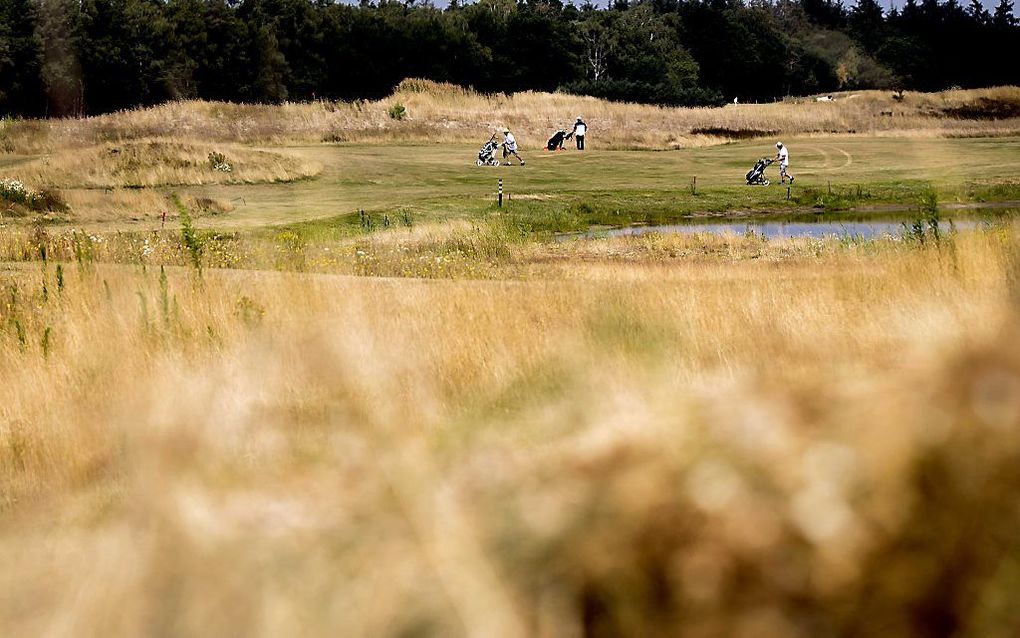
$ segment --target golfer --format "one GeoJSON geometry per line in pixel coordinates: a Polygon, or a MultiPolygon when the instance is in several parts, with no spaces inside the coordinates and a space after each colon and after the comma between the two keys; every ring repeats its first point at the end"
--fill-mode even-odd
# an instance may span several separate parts
{"type": "Polygon", "coordinates": [[[776,142],[777,154],[775,159],[779,161],[780,167],[781,183],[785,183],[785,179],[789,178],[790,185],[794,182],[794,177],[788,173],[789,161],[789,153],[787,147],[781,142],[776,142]]]}
{"type": "Polygon", "coordinates": [[[574,125],[572,132],[576,142],[576,147],[578,151],[583,151],[585,147],[584,143],[587,127],[581,116],[578,116],[574,125]]]}
{"type": "Polygon", "coordinates": [[[504,140],[502,144],[503,148],[503,156],[506,161],[507,166],[512,165],[508,158],[512,155],[520,161],[521,166],[525,165],[525,162],[518,152],[516,140],[515,138],[508,128],[503,129],[504,140]]]}

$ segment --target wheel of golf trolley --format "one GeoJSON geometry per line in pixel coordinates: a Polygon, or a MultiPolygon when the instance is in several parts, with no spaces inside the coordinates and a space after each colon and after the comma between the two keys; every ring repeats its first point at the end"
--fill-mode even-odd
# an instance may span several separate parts
{"type": "Polygon", "coordinates": [[[762,185],[767,186],[771,185],[770,184],[770,180],[766,178],[766,179],[763,180],[762,185]]]}
{"type": "Polygon", "coordinates": [[[479,159],[477,159],[476,162],[476,166],[480,167],[484,165],[483,161],[479,159]]]}

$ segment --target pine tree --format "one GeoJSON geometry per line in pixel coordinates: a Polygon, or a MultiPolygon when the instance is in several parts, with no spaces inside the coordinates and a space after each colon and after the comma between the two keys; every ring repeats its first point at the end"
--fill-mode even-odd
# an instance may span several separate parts
{"type": "Polygon", "coordinates": [[[288,70],[286,59],[280,50],[276,36],[268,25],[263,25],[256,28],[253,40],[253,62],[254,80],[251,97],[258,102],[280,103],[286,100],[288,96],[286,81],[288,70]]]}
{"type": "Polygon", "coordinates": [[[40,73],[42,57],[42,43],[37,34],[38,11],[36,3],[31,0],[0,0],[0,110],[13,113],[40,114],[45,102],[40,73]]]}
{"type": "Polygon", "coordinates": [[[990,19],[990,15],[984,8],[980,0],[971,0],[970,4],[967,11],[971,18],[976,22],[982,25],[987,24],[990,19]]]}
{"type": "Polygon", "coordinates": [[[1014,4],[1012,0],[1000,0],[993,15],[993,22],[996,26],[1005,28],[1012,27],[1017,25],[1017,18],[1013,15],[1014,4]]]}
{"type": "Polygon", "coordinates": [[[38,33],[43,45],[43,63],[40,72],[47,96],[46,114],[53,116],[81,115],[84,110],[84,84],[79,56],[80,42],[82,38],[80,5],[73,0],[43,0],[39,5],[38,33]]]}
{"type": "Polygon", "coordinates": [[[883,27],[883,11],[876,0],[858,0],[857,4],[851,9],[849,22],[852,35],[869,51],[877,49],[881,39],[881,34],[883,27]]]}

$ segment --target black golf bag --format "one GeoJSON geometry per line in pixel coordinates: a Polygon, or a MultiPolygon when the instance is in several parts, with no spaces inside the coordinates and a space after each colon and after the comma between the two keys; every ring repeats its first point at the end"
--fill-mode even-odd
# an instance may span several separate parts
{"type": "Polygon", "coordinates": [[[564,141],[569,140],[573,135],[564,130],[558,130],[547,142],[546,148],[550,151],[562,150],[564,141]]]}
{"type": "Polygon", "coordinates": [[[762,185],[767,186],[771,183],[764,175],[765,170],[774,160],[770,158],[761,158],[756,163],[752,169],[746,173],[746,181],[747,185],[762,185]]]}

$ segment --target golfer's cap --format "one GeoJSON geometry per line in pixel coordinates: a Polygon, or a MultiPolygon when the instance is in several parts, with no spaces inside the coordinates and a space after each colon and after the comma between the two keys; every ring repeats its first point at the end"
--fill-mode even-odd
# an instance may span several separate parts
{"type": "Polygon", "coordinates": [[[577,121],[582,121],[582,116],[580,115],[577,116],[577,121]]]}
{"type": "Polygon", "coordinates": [[[776,145],[777,148],[781,148],[783,147],[783,143],[781,142],[777,142],[776,145]]]}
{"type": "Polygon", "coordinates": [[[502,130],[503,133],[508,133],[510,132],[509,128],[505,128],[505,126],[502,130]]]}

